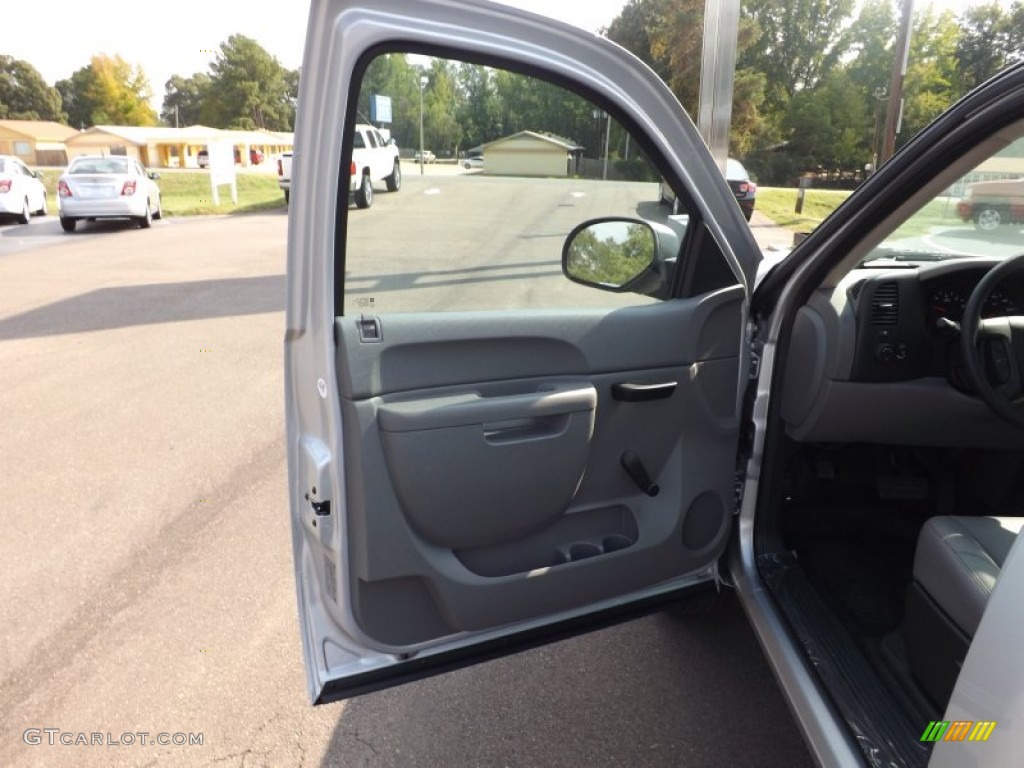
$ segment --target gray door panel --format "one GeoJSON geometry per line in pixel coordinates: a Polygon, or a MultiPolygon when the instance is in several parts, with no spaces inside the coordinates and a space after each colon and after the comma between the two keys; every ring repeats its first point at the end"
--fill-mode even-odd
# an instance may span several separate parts
{"type": "MultiPolygon", "coordinates": [[[[288,299],[285,345],[290,501],[297,594],[310,698],[322,702],[486,658],[663,600],[712,579],[731,521],[739,387],[747,370],[744,317],[759,254],[726,183],[676,99],[655,74],[610,42],[500,4],[464,0],[314,0],[311,11],[296,122],[296,152],[289,220],[288,299]],[[451,73],[468,62],[512,75],[566,88],[563,114],[576,116],[561,149],[581,162],[594,154],[590,105],[605,115],[604,135],[623,141],[620,186],[587,174],[524,179],[483,170],[459,181],[404,185],[361,218],[345,209],[352,128],[364,85],[403,103],[408,79],[375,80],[370,69],[378,58],[412,52],[447,60],[451,73]],[[556,265],[564,239],[584,220],[625,216],[661,225],[671,218],[687,235],[658,241],[662,290],[612,296],[564,279],[556,265]],[[721,258],[736,285],[696,297],[663,299],[724,284],[718,275],[689,283],[709,255],[721,258]],[[668,178],[686,209],[673,218],[656,203],[657,177],[668,178]],[[615,309],[562,309],[626,303],[649,305],[615,309]],[[390,224],[419,223],[413,235],[390,224]],[[370,313],[342,317],[345,306],[370,313]]],[[[396,108],[392,129],[408,149],[414,120],[396,108]]],[[[530,125],[524,129],[556,132],[557,125],[530,125]]],[[[501,130],[473,140],[495,143],[501,130]]]]}
{"type": "Polygon", "coordinates": [[[524,619],[573,609],[708,568],[724,545],[731,511],[742,290],[736,287],[702,297],[634,309],[548,313],[503,313],[500,319],[485,314],[395,315],[380,317],[381,342],[360,342],[358,317],[337,319],[339,383],[346,456],[346,508],[354,618],[369,640],[384,649],[406,647],[466,631],[484,630],[524,619]],[[616,383],[676,383],[670,397],[643,402],[623,402],[612,395],[616,383]],[[621,464],[625,452],[633,452],[660,490],[654,497],[642,491],[621,464]]]}

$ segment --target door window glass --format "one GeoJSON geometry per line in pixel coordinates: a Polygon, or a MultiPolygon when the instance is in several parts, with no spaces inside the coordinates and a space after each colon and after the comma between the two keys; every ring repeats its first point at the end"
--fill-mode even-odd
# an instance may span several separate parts
{"type": "Polygon", "coordinates": [[[356,130],[353,160],[358,169],[372,169],[373,195],[350,185],[345,247],[345,312],[384,312],[540,309],[640,305],[656,300],[637,293],[614,293],[571,282],[562,273],[562,248],[571,232],[585,221],[613,216],[652,223],[659,234],[658,267],[668,280],[688,222],[687,213],[660,202],[659,173],[632,134],[600,108],[574,92],[533,77],[469,63],[393,53],[372,60],[361,83],[357,122],[363,124],[373,98],[386,97],[391,101],[391,121],[365,131],[372,144],[380,127],[395,143],[364,147],[356,130]],[[421,170],[414,157],[420,145],[431,148],[438,160],[421,170]],[[392,154],[396,154],[404,173],[396,183],[392,154]]]}

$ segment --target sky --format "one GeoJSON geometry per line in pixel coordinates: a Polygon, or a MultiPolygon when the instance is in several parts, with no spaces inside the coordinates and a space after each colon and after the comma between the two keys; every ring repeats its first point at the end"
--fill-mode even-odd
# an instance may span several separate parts
{"type": "MultiPolygon", "coordinates": [[[[50,85],[69,76],[76,70],[87,65],[91,56],[98,53],[119,54],[131,64],[141,64],[152,86],[154,107],[159,110],[166,82],[174,73],[185,76],[207,71],[219,45],[232,34],[240,33],[255,39],[289,69],[300,67],[310,0],[173,0],[167,4],[133,0],[46,0],[46,16],[55,20],[51,25],[41,20],[39,6],[24,0],[4,0],[3,21],[0,25],[0,52],[32,63],[50,85]],[[153,12],[154,7],[164,9],[161,16],[153,12]]],[[[594,33],[611,22],[627,0],[499,0],[506,4],[558,18],[594,33]]],[[[981,0],[930,0],[936,7],[957,10],[981,0]]],[[[929,0],[915,0],[915,9],[925,5],[929,0]]],[[[1009,5],[1010,0],[996,0],[1001,5],[1009,5]]]]}
{"type": "MultiPolygon", "coordinates": [[[[39,6],[23,0],[3,0],[3,22],[0,26],[0,53],[30,62],[50,85],[88,64],[91,56],[98,53],[117,54],[132,64],[140,64],[149,78],[157,108],[162,101],[164,84],[174,73],[186,76],[207,70],[219,44],[237,32],[255,39],[288,69],[300,67],[310,0],[248,0],[174,0],[168,3],[140,2],[136,0],[46,0],[46,16],[57,21],[52,25],[40,20],[39,6]],[[164,8],[160,16],[151,9],[164,8]]],[[[562,0],[504,0],[506,4],[545,14],[595,32],[608,24],[625,4],[625,0],[562,0]]]]}

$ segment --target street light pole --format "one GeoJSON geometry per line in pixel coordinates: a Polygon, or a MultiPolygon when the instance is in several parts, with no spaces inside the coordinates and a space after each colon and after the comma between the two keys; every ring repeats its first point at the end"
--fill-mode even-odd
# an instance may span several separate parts
{"type": "Polygon", "coordinates": [[[424,131],[423,126],[424,118],[423,95],[424,90],[429,81],[428,77],[424,75],[420,77],[420,104],[419,127],[419,162],[421,175],[424,175],[424,131]]]}

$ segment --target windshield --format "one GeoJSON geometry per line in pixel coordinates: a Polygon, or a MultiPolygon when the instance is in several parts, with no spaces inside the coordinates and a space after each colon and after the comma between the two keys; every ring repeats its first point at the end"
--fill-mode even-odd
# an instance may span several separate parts
{"type": "Polygon", "coordinates": [[[123,158],[106,157],[104,158],[82,158],[74,161],[69,170],[70,174],[123,174],[128,173],[128,162],[127,158],[123,158]]]}
{"type": "Polygon", "coordinates": [[[909,262],[981,257],[1004,258],[1024,252],[1024,138],[1019,138],[984,160],[922,206],[865,257],[864,262],[896,261],[909,262]]]}

